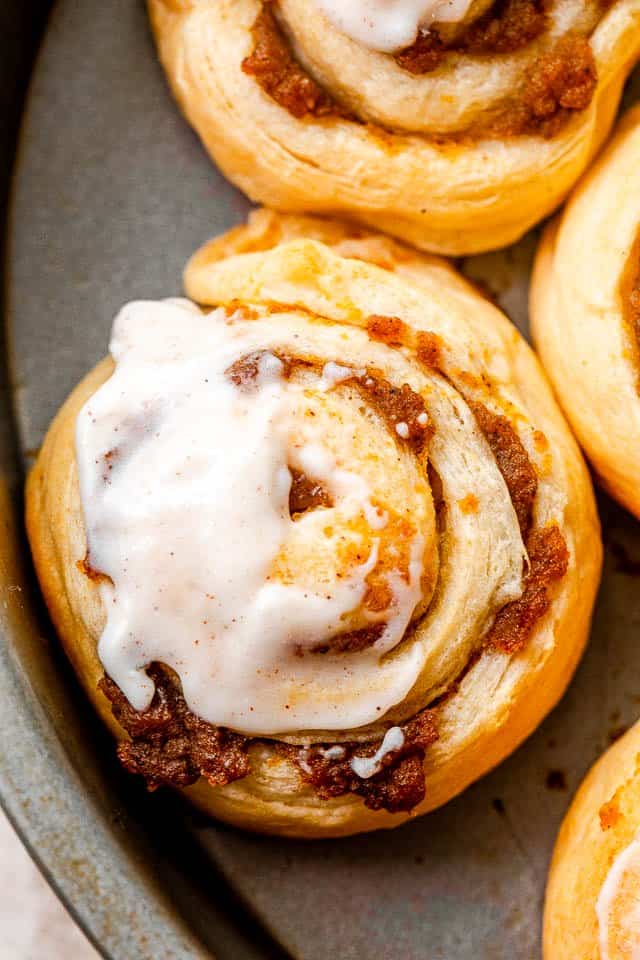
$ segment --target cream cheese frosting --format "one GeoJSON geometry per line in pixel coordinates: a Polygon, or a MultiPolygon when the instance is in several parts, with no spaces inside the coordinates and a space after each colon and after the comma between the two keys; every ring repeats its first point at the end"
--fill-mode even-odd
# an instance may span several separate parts
{"type": "Polygon", "coordinates": [[[316,0],[317,5],[336,28],[361,45],[380,52],[393,53],[414,43],[419,30],[433,22],[456,23],[464,19],[474,0],[349,0],[316,0]]]}
{"type": "MultiPolygon", "coordinates": [[[[219,308],[206,315],[185,301],[129,303],[115,320],[110,347],[116,370],[83,407],[76,424],[76,452],[90,566],[104,576],[99,586],[107,617],[97,650],[103,666],[137,711],[149,707],[155,688],[144,669],[152,661],[164,662],[178,674],[189,709],[210,723],[257,735],[308,729],[350,729],[378,719],[412,689],[421,668],[421,656],[416,648],[386,658],[401,642],[420,599],[425,542],[418,529],[411,543],[408,577],[389,570],[387,584],[394,600],[383,615],[362,608],[368,576],[377,563],[378,540],[388,520],[366,479],[337,462],[313,416],[305,416],[309,385],[286,377],[276,327],[268,337],[263,324],[247,322],[219,308]],[[295,538],[325,543],[329,530],[357,522],[361,555],[331,582],[292,582],[278,573],[278,559],[295,538]],[[288,511],[293,469],[323,484],[333,502],[294,519],[288,511]],[[382,633],[372,646],[354,653],[313,653],[328,637],[384,618],[382,633]],[[238,361],[253,365],[250,384],[236,382],[229,372],[238,361]]],[[[317,374],[316,391],[338,391],[350,370],[325,364],[317,374]]]]}

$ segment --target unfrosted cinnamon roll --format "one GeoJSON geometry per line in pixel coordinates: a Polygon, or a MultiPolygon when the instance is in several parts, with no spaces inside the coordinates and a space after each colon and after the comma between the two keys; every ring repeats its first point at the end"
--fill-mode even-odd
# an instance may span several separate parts
{"type": "Polygon", "coordinates": [[[537,256],[531,293],[532,330],[538,351],[576,435],[607,491],[640,518],[640,109],[636,107],[623,119],[611,144],[576,192],[561,218],[548,227],[537,256]]]}
{"type": "Polygon", "coordinates": [[[160,56],[179,104],[224,173],[253,199],[282,210],[342,215],[388,232],[423,249],[450,254],[471,253],[510,244],[555,207],[577,180],[610,128],[626,74],[640,51],[640,0],[413,0],[355,0],[148,0],[160,56]]]}
{"type": "Polygon", "coordinates": [[[561,828],[552,862],[546,896],[544,928],[544,960],[635,960],[640,952],[640,723],[636,725],[604,754],[591,770],[579,790],[561,828]]]}
{"type": "Polygon", "coordinates": [[[57,629],[88,693],[119,739],[120,760],[153,788],[162,783],[186,788],[192,799],[215,816],[255,830],[302,836],[337,835],[395,825],[450,798],[512,751],[563,693],[585,642],[601,562],[598,525],[588,474],[529,348],[506,318],[443,262],[413,252],[386,238],[332,222],[256,212],[245,225],[206,245],[185,270],[190,302],[132,303],[115,319],[110,354],[72,394],[52,425],[28,485],[28,529],[39,576],[57,629]]]}

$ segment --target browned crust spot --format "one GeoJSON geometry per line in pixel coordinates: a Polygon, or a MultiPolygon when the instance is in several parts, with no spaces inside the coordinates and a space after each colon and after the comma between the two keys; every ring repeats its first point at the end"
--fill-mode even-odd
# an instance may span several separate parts
{"type": "Polygon", "coordinates": [[[485,640],[485,646],[513,655],[525,647],[538,621],[548,610],[551,604],[549,588],[565,576],[568,568],[569,554],[565,540],[557,525],[552,523],[542,529],[531,531],[526,543],[530,566],[525,581],[522,596],[504,607],[499,611],[485,640]]]}
{"type": "Polygon", "coordinates": [[[458,501],[458,505],[462,513],[468,515],[476,513],[479,507],[479,502],[477,497],[473,493],[469,493],[463,498],[458,501]]]}
{"type": "Polygon", "coordinates": [[[612,799],[602,805],[599,810],[599,818],[601,830],[606,831],[615,827],[622,818],[622,815],[619,806],[617,794],[612,799]]]}
{"type": "Polygon", "coordinates": [[[298,120],[308,116],[321,117],[340,113],[333,99],[306,73],[295,59],[270,10],[264,4],[253,25],[252,34],[255,46],[252,53],[242,61],[242,69],[245,74],[253,76],[265,92],[298,120]]]}

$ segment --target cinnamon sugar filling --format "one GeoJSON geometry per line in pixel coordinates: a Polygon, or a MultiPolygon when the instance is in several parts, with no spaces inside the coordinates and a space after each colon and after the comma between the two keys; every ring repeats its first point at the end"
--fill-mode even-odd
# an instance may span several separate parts
{"type": "MultiPolygon", "coordinates": [[[[558,40],[552,47],[534,58],[523,85],[514,91],[511,99],[464,133],[437,136],[439,140],[456,140],[484,135],[507,137],[529,134],[553,137],[572,116],[585,110],[591,104],[597,84],[597,69],[589,38],[571,33],[558,40]]],[[[442,67],[451,56],[499,57],[523,49],[544,35],[549,25],[549,10],[553,0],[498,0],[489,11],[450,40],[438,33],[437,25],[420,35],[412,46],[395,55],[394,59],[401,68],[414,75],[424,75],[442,67]]],[[[359,122],[345,111],[336,100],[311,77],[297,60],[272,11],[272,3],[265,2],[252,27],[253,52],[242,61],[242,71],[255,78],[265,93],[297,119],[331,117],[340,117],[359,122]]],[[[603,12],[611,0],[602,0],[603,12]]]]}

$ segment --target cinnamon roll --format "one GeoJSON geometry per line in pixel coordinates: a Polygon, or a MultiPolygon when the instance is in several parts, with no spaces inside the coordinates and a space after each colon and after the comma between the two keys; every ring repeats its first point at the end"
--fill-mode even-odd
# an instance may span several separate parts
{"type": "Polygon", "coordinates": [[[563,215],[546,230],[536,261],[531,292],[532,329],[536,345],[569,421],[604,487],[629,510],[640,518],[640,108],[635,108],[622,120],[612,142],[576,192],[563,215]]]}
{"type": "Polygon", "coordinates": [[[118,737],[120,760],[153,788],[163,783],[185,788],[193,801],[217,817],[262,832],[327,837],[394,825],[445,802],[513,750],[559,698],[583,649],[600,568],[599,529],[588,474],[531,352],[508,320],[443,262],[417,254],[389,239],[334,222],[261,211],[242,226],[204,246],[186,267],[187,300],[129,304],[114,321],[110,355],[78,386],[56,417],[28,481],[28,529],[41,585],[64,645],[94,704],[118,737]]]}
{"type": "Polygon", "coordinates": [[[482,251],[510,244],[557,206],[588,164],[610,128],[626,75],[640,51],[640,2],[636,0],[489,0],[356,0],[347,4],[331,0],[148,0],[160,57],[178,102],[222,171],[252,199],[285,211],[341,215],[379,229],[426,250],[457,255],[482,251]]]}
{"type": "Polygon", "coordinates": [[[561,828],[551,866],[546,898],[544,926],[544,960],[574,960],[579,957],[592,960],[633,960],[640,953],[640,925],[638,911],[640,900],[640,724],[636,724],[604,754],[591,770],[579,790],[561,828]]]}

